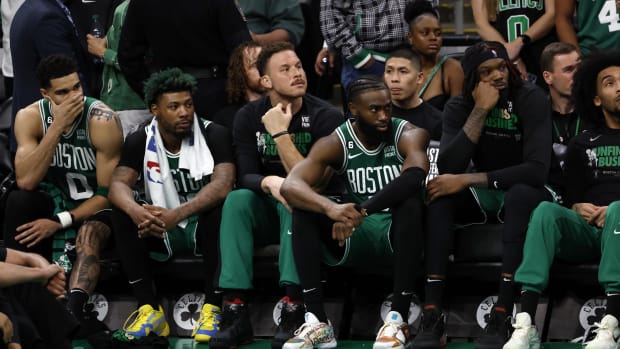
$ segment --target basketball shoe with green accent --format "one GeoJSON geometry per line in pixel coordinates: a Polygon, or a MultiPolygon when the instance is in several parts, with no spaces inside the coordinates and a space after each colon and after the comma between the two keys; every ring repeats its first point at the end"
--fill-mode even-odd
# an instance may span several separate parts
{"type": "Polygon", "coordinates": [[[159,336],[166,337],[169,335],[170,331],[169,326],[166,320],[165,315],[161,306],[159,306],[159,310],[154,310],[151,305],[145,304],[135,311],[128,317],[123,326],[123,330],[128,334],[140,337],[147,336],[151,333],[154,333],[159,336]],[[133,321],[128,327],[127,324],[134,317],[133,321]]]}

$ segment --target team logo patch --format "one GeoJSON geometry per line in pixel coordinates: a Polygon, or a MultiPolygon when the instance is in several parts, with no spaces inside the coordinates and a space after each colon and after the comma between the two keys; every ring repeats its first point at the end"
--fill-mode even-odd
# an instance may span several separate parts
{"type": "MultiPolygon", "coordinates": [[[[420,316],[421,312],[421,308],[419,304],[420,303],[415,294],[413,298],[409,308],[409,316],[407,320],[408,324],[412,325],[420,316]]],[[[393,294],[389,294],[386,298],[381,305],[380,312],[381,320],[384,320],[389,312],[391,311],[392,302],[392,298],[393,294]]]]}
{"type": "Polygon", "coordinates": [[[188,293],[181,296],[174,305],[173,314],[173,318],[176,325],[183,330],[192,331],[199,318],[202,307],[204,303],[205,297],[204,293],[197,293],[188,293]]]}
{"type": "MultiPolygon", "coordinates": [[[[480,328],[484,329],[488,323],[490,319],[491,312],[493,308],[497,301],[498,297],[496,296],[488,296],[480,303],[476,310],[476,319],[478,324],[480,328]]],[[[516,315],[516,307],[513,306],[513,310],[512,315],[514,318],[516,315]]]]}
{"type": "Polygon", "coordinates": [[[94,315],[99,321],[103,321],[106,317],[108,313],[109,309],[109,303],[106,297],[102,294],[97,293],[93,293],[89,298],[87,302],[84,306],[84,310],[85,314],[90,316],[94,315]]]}
{"type": "Polygon", "coordinates": [[[276,326],[279,325],[282,308],[285,306],[285,297],[283,297],[276,303],[273,309],[273,315],[272,313],[274,323],[276,326]]]}
{"type": "Polygon", "coordinates": [[[147,171],[146,176],[148,181],[155,183],[162,183],[161,178],[161,174],[160,167],[159,163],[152,161],[147,161],[147,171]]]}
{"type": "Polygon", "coordinates": [[[76,132],[77,139],[82,140],[86,140],[87,136],[86,135],[86,130],[82,129],[78,129],[76,132]]]}
{"type": "Polygon", "coordinates": [[[583,329],[586,330],[594,325],[595,322],[600,322],[605,315],[606,311],[606,298],[593,298],[588,300],[584,303],[580,309],[579,314],[579,322],[583,329]]]}

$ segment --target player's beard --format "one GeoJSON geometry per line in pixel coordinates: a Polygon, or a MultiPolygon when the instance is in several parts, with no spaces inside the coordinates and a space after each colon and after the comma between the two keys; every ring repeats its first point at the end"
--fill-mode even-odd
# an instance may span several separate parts
{"type": "Polygon", "coordinates": [[[357,117],[357,122],[359,129],[369,140],[373,142],[380,143],[386,141],[392,133],[392,125],[390,121],[388,124],[388,129],[385,131],[380,131],[373,125],[367,123],[363,121],[361,117],[357,117]]]}

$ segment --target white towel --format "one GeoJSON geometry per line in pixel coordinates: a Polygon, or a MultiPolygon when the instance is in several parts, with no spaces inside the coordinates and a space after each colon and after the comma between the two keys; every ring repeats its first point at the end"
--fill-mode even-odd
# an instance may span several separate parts
{"type": "MultiPolygon", "coordinates": [[[[147,138],[144,160],[144,177],[146,199],[155,205],[169,209],[176,208],[181,204],[171,175],[165,148],[159,132],[157,119],[154,118],[146,128],[147,138]]],[[[194,113],[192,134],[182,140],[179,162],[179,168],[188,169],[192,178],[197,181],[203,177],[213,173],[214,163],[212,155],[202,134],[200,122],[194,113]]],[[[187,218],[178,224],[183,229],[187,224],[187,218]]]]}

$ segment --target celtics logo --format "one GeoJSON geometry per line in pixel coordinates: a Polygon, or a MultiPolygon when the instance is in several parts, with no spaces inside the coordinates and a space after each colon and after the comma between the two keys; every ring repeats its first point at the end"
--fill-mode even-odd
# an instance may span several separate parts
{"type": "Polygon", "coordinates": [[[585,331],[596,323],[600,323],[601,319],[605,316],[606,308],[606,298],[593,298],[586,301],[582,306],[579,313],[579,320],[580,324],[585,331]]]}
{"type": "MultiPolygon", "coordinates": [[[[421,312],[421,308],[418,303],[420,302],[414,294],[411,304],[409,308],[409,316],[407,320],[408,324],[412,325],[420,316],[421,312]]],[[[382,320],[384,320],[389,312],[391,311],[392,301],[393,294],[389,294],[383,302],[380,309],[380,315],[382,320]]]]}
{"type": "Polygon", "coordinates": [[[174,321],[179,328],[190,331],[193,329],[200,316],[205,297],[204,293],[188,293],[181,296],[174,305],[173,316],[174,321]]]}
{"type": "MultiPolygon", "coordinates": [[[[490,320],[491,312],[497,301],[498,297],[496,296],[489,296],[482,301],[477,308],[476,313],[476,319],[478,324],[483,330],[486,326],[490,320]]],[[[513,318],[516,314],[516,307],[513,306],[513,310],[512,314],[513,318]]]]}
{"type": "Polygon", "coordinates": [[[87,302],[84,306],[84,310],[85,314],[91,317],[96,317],[98,321],[103,321],[107,315],[109,310],[109,303],[105,296],[101,294],[97,293],[93,293],[89,298],[87,302]]]}

